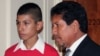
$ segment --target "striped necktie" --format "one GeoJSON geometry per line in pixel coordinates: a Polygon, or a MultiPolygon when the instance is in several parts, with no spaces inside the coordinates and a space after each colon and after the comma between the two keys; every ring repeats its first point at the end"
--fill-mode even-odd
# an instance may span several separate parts
{"type": "Polygon", "coordinates": [[[71,53],[70,49],[67,49],[65,55],[65,56],[69,56],[70,51],[71,53]]]}

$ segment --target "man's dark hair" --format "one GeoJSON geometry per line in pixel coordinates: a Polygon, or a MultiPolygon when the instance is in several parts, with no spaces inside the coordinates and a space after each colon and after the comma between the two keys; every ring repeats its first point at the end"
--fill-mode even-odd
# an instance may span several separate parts
{"type": "Polygon", "coordinates": [[[40,8],[37,4],[33,3],[27,3],[23,5],[19,8],[19,9],[17,13],[17,17],[19,15],[27,14],[32,15],[33,18],[36,22],[41,21],[42,21],[42,13],[40,8]]]}
{"type": "Polygon", "coordinates": [[[72,1],[65,1],[61,2],[55,6],[51,9],[51,17],[53,17],[55,15],[62,15],[62,19],[69,25],[75,20],[77,20],[80,25],[80,30],[85,33],[87,33],[88,27],[87,17],[86,12],[84,8],[85,7],[82,7],[79,3],[72,1]]]}

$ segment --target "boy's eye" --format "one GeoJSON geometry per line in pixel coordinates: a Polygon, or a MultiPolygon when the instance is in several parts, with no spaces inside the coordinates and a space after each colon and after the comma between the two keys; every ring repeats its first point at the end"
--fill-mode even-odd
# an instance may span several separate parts
{"type": "Polygon", "coordinates": [[[29,24],[31,22],[24,22],[25,25],[29,24]]]}

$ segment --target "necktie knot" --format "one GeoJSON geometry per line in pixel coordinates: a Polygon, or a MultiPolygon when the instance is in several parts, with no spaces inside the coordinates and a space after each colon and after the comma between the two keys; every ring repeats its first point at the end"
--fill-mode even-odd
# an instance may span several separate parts
{"type": "Polygon", "coordinates": [[[70,51],[71,53],[70,49],[67,49],[65,55],[65,56],[69,56],[70,51]]]}

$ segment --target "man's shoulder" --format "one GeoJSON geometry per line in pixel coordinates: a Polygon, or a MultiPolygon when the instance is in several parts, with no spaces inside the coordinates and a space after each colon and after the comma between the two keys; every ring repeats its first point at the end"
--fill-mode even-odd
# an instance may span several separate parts
{"type": "Polygon", "coordinates": [[[100,46],[98,45],[92,40],[88,37],[86,37],[80,44],[76,50],[74,54],[76,56],[100,56],[100,46]],[[80,54],[79,55],[79,53],[80,53],[80,54]]]}
{"type": "Polygon", "coordinates": [[[92,48],[96,49],[99,49],[100,51],[100,45],[99,45],[93,41],[90,37],[88,37],[82,42],[84,42],[84,46],[94,49],[92,48]]]}

